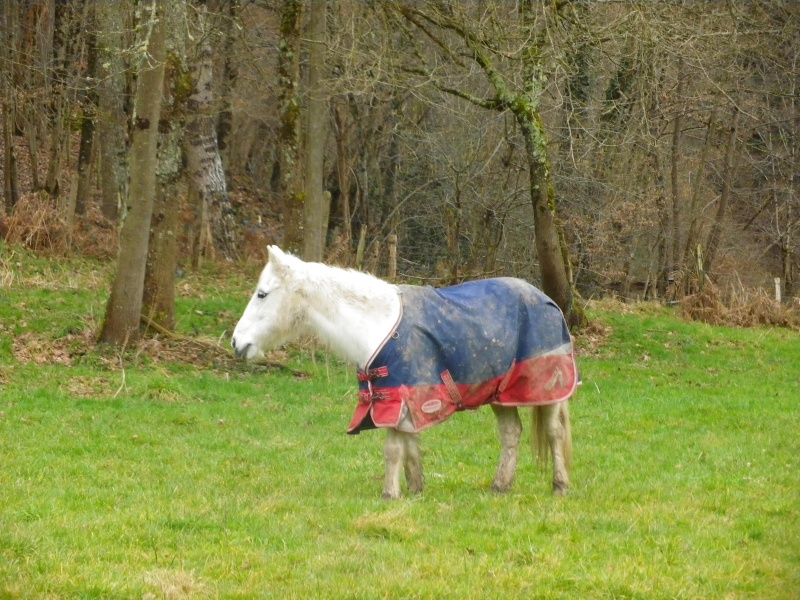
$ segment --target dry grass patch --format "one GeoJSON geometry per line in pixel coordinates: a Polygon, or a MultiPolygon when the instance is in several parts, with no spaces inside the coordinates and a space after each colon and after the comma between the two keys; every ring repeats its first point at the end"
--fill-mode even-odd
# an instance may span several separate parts
{"type": "Polygon", "coordinates": [[[16,278],[14,271],[11,267],[9,261],[5,260],[0,260],[0,288],[7,288],[13,285],[16,278]]]}
{"type": "Polygon", "coordinates": [[[187,600],[197,598],[208,598],[213,596],[207,585],[198,578],[194,573],[181,570],[158,569],[144,574],[144,582],[149,591],[143,596],[143,600],[155,600],[159,599],[170,600],[187,600]]]}
{"type": "Polygon", "coordinates": [[[407,508],[403,505],[389,510],[367,514],[355,519],[353,523],[354,529],[365,537],[399,541],[407,540],[415,536],[418,532],[418,527],[414,520],[407,514],[407,508]]]}
{"type": "Polygon", "coordinates": [[[112,398],[120,390],[121,382],[118,378],[114,379],[108,377],[88,376],[74,376],[67,379],[60,387],[62,391],[72,397],[86,399],[101,399],[112,398]]]}

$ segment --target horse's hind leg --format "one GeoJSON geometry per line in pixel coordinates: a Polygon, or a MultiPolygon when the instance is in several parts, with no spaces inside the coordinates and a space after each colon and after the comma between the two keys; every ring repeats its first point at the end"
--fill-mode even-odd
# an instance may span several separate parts
{"type": "Polygon", "coordinates": [[[515,407],[506,407],[491,405],[493,411],[496,417],[501,445],[501,455],[495,477],[492,484],[492,489],[497,492],[507,492],[513,487],[517,465],[522,427],[518,412],[515,407]]]}
{"type": "Polygon", "coordinates": [[[572,445],[571,438],[570,421],[567,401],[547,406],[535,408],[535,436],[537,443],[537,449],[540,460],[546,463],[547,459],[547,447],[548,445],[553,463],[553,492],[560,495],[565,494],[569,486],[568,468],[571,459],[572,445]]]}
{"type": "Polygon", "coordinates": [[[400,497],[400,475],[404,462],[406,447],[404,436],[407,435],[394,429],[387,429],[387,436],[384,447],[385,471],[385,479],[384,488],[382,496],[383,500],[392,500],[400,497]]]}
{"type": "Polygon", "coordinates": [[[409,493],[413,493],[417,494],[423,492],[424,484],[423,470],[419,442],[419,437],[417,434],[398,432],[403,438],[405,447],[404,468],[409,493]]]}

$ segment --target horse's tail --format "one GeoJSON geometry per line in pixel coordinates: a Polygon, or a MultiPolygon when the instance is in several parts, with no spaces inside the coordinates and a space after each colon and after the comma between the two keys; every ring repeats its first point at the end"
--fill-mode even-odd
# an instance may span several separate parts
{"type": "Polygon", "coordinates": [[[551,450],[547,433],[548,420],[557,418],[563,432],[563,450],[565,466],[569,468],[572,461],[572,443],[571,428],[568,401],[564,401],[554,405],[535,407],[532,422],[532,442],[534,453],[541,465],[546,467],[551,457],[551,450]],[[553,414],[552,410],[557,410],[557,415],[553,414]]]}

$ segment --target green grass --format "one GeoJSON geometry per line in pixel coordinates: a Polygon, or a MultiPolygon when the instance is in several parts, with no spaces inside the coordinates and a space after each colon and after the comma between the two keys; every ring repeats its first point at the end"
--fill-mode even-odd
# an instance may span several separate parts
{"type": "MultiPolygon", "coordinates": [[[[647,307],[591,314],[613,330],[603,346],[580,360],[584,384],[571,407],[575,448],[572,493],[564,499],[550,496],[547,476],[524,454],[514,493],[498,496],[488,491],[499,447],[490,410],[459,415],[423,435],[427,484],[425,495],[392,503],[381,502],[383,436],[375,431],[352,437],[343,434],[353,409],[355,381],[349,368],[307,346],[290,351],[287,361],[312,375],[299,380],[286,371],[250,368],[223,361],[194,364],[165,360],[134,347],[123,352],[80,347],[103,313],[110,272],[106,266],[81,260],[54,261],[0,247],[0,528],[0,599],[67,598],[800,598],[800,335],[787,330],[719,328],[681,321],[666,309],[647,307]]],[[[179,329],[214,342],[231,328],[251,292],[258,268],[188,275],[179,282],[179,329]]]]}

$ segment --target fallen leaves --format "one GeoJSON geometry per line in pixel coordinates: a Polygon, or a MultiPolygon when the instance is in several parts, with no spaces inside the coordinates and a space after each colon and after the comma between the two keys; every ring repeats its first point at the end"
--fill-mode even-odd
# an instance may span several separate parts
{"type": "Polygon", "coordinates": [[[605,344],[613,329],[598,320],[592,320],[574,339],[574,344],[577,357],[588,356],[598,356],[602,348],[605,344]]]}
{"type": "MultiPolygon", "coordinates": [[[[17,361],[25,363],[32,363],[40,365],[53,364],[71,366],[78,357],[82,356],[86,353],[87,341],[85,333],[75,334],[69,334],[54,340],[33,332],[27,332],[12,338],[12,350],[17,361]]],[[[89,339],[90,344],[94,346],[94,341],[89,339]]]]}

